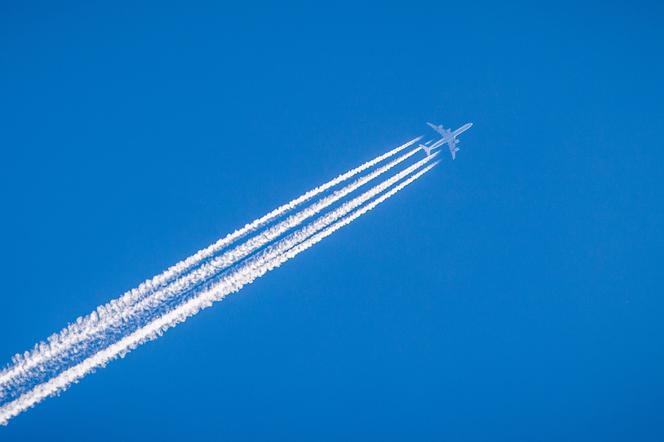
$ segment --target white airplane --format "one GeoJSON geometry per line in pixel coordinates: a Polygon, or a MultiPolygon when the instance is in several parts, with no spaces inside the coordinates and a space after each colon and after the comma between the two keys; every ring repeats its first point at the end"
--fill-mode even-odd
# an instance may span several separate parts
{"type": "Polygon", "coordinates": [[[441,125],[437,125],[427,122],[429,126],[441,135],[441,139],[430,145],[424,145],[420,145],[428,156],[435,149],[446,143],[454,161],[456,154],[460,149],[457,147],[460,142],[457,137],[462,133],[472,127],[473,123],[467,123],[453,131],[450,129],[446,129],[441,125]]]}

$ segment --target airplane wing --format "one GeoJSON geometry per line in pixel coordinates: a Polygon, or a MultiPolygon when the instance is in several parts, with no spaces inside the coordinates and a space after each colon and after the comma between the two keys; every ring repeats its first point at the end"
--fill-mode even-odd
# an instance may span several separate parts
{"type": "Polygon", "coordinates": [[[437,132],[441,135],[445,135],[444,129],[439,125],[435,125],[429,122],[425,123],[428,125],[437,132]]]}
{"type": "Polygon", "coordinates": [[[453,160],[454,160],[456,156],[456,152],[460,149],[457,148],[457,141],[453,136],[450,141],[448,143],[449,150],[453,160]]]}

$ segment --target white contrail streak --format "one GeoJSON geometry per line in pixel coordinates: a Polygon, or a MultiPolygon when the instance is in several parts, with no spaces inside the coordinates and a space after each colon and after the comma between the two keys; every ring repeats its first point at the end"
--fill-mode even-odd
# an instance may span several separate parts
{"type": "Polygon", "coordinates": [[[277,242],[258,255],[251,258],[224,277],[215,285],[179,306],[142,327],[46,382],[36,386],[30,391],[0,408],[0,424],[6,424],[8,420],[47,397],[64,389],[98,367],[106,365],[111,360],[124,355],[145,341],[155,338],[167,330],[231,293],[235,292],[251,282],[312,246],[341,227],[348,224],[409,184],[434,167],[437,163],[427,166],[387,192],[348,216],[344,216],[432,159],[435,154],[417,163],[391,178],[378,185],[324,217],[328,225],[321,230],[317,228],[318,233],[310,232],[305,233],[306,227],[277,242]]]}
{"type": "Polygon", "coordinates": [[[354,220],[358,218],[362,215],[371,210],[381,203],[386,200],[436,166],[441,161],[437,161],[432,164],[424,168],[406,180],[382,195],[371,202],[366,204],[359,209],[350,214],[328,227],[313,235],[307,240],[300,244],[292,248],[278,257],[280,263],[292,258],[301,252],[309,248],[315,244],[333,233],[342,227],[349,224],[354,220]]]}
{"type": "MultiPolygon", "coordinates": [[[[240,238],[266,225],[303,203],[406,149],[422,137],[418,137],[349,171],[311,190],[230,234],[175,265],[151,279],[146,281],[118,298],[97,308],[95,312],[79,319],[60,332],[50,336],[46,342],[38,343],[32,351],[13,356],[13,365],[0,372],[0,399],[5,395],[2,387],[27,371],[50,359],[56,357],[74,345],[83,341],[96,329],[102,329],[109,324],[117,322],[119,318],[126,317],[128,311],[138,302],[157,291],[161,299],[183,290],[183,285],[175,286],[179,281],[169,287],[167,284],[240,238]]],[[[372,179],[414,154],[418,149],[372,173],[370,178],[357,182],[352,190],[345,188],[329,197],[325,203],[319,202],[319,211],[328,206],[372,179]]],[[[236,248],[232,254],[225,254],[224,259],[215,264],[217,272],[222,265],[229,265],[267,242],[266,238],[261,239],[265,233],[253,238],[254,247],[236,248]]],[[[307,218],[299,219],[290,217],[291,228],[307,218]]],[[[184,282],[184,285],[197,283],[193,277],[184,282]]],[[[278,234],[276,230],[271,230],[271,235],[278,234]]],[[[309,212],[309,217],[318,211],[309,212]]]]}
{"type": "Polygon", "coordinates": [[[245,242],[176,280],[171,284],[127,306],[117,300],[110,302],[114,307],[112,312],[101,317],[96,311],[66,328],[60,334],[58,340],[40,345],[28,357],[23,359],[0,377],[0,398],[3,385],[7,386],[23,376],[29,376],[29,371],[48,361],[58,358],[66,358],[79,349],[79,345],[85,345],[85,341],[105,332],[109,327],[118,325],[123,321],[141,314],[158,306],[166,300],[183,293],[217,274],[220,270],[230,266],[257,250],[354,191],[368,182],[409,158],[421,149],[418,147],[392,161],[306,208],[290,216],[283,221],[271,227],[245,242]]]}

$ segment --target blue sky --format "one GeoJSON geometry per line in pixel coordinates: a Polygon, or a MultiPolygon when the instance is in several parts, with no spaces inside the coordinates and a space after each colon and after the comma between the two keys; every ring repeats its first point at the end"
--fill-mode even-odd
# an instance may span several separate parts
{"type": "Polygon", "coordinates": [[[661,412],[664,408],[662,298],[664,152],[660,132],[664,115],[662,6],[654,2],[528,5],[479,2],[464,4],[345,5],[315,6],[274,4],[232,8],[215,2],[80,2],[3,4],[0,9],[0,196],[2,200],[0,275],[0,359],[4,362],[74,319],[290,198],[427,130],[424,121],[433,120],[454,126],[473,120],[454,164],[445,157],[442,165],[388,203],[249,287],[12,421],[0,434],[1,440],[276,440],[539,440],[663,440],[661,412]]]}

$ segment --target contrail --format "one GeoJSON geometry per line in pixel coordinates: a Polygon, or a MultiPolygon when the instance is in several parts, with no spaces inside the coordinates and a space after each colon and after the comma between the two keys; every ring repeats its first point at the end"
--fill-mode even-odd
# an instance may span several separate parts
{"type": "MultiPolygon", "coordinates": [[[[344,211],[340,208],[336,210],[337,216],[334,223],[334,216],[326,215],[329,225],[307,239],[298,237],[293,244],[293,239],[299,232],[292,234],[286,238],[278,241],[279,247],[271,246],[262,253],[236,268],[228,275],[224,276],[217,284],[153,321],[46,382],[36,386],[30,391],[0,408],[0,424],[5,424],[13,417],[47,397],[67,388],[71,383],[75,382],[96,368],[104,365],[113,359],[124,355],[142,343],[160,335],[166,330],[181,322],[229,294],[234,292],[307,249],[392,196],[435,166],[437,162],[422,169],[378,198],[339,220],[344,211]]],[[[387,180],[344,205],[346,214],[361,204],[359,200],[373,197],[418,168],[435,156],[433,155],[408,168],[408,173],[402,172],[387,180]]]]}
{"type": "MultiPolygon", "coordinates": [[[[363,185],[409,158],[421,149],[418,147],[392,161],[306,208],[236,247],[176,280],[171,284],[148,295],[125,307],[120,300],[111,301],[114,310],[102,316],[98,314],[99,309],[69,326],[58,335],[57,341],[38,344],[30,355],[4,373],[0,380],[0,399],[10,383],[16,383],[18,378],[29,376],[32,369],[39,369],[46,361],[69,358],[79,351],[79,346],[87,340],[94,339],[96,335],[103,334],[109,327],[118,325],[131,317],[135,317],[158,306],[166,300],[185,292],[212,277],[221,270],[230,266],[272,241],[281,235],[332,204],[356,190],[363,185]]],[[[392,151],[405,149],[401,146],[392,151]]]]}
{"type": "MultiPolygon", "coordinates": [[[[157,295],[151,295],[137,304],[141,309],[140,311],[128,312],[124,317],[117,317],[115,322],[108,321],[105,328],[97,327],[81,327],[78,336],[91,338],[80,348],[74,347],[74,343],[60,353],[55,355],[51,352],[44,352],[42,363],[36,366],[30,371],[23,371],[16,376],[10,385],[5,385],[5,389],[14,389],[13,394],[20,394],[43,378],[56,373],[64,369],[78,357],[85,356],[86,347],[94,350],[109,345],[109,340],[120,339],[117,335],[128,329],[128,319],[129,314],[140,323],[141,319],[140,313],[157,315],[164,309],[166,299],[155,299],[157,295]],[[93,333],[97,333],[97,340],[92,342],[93,333]]],[[[333,220],[343,215],[353,208],[367,200],[432,159],[438,154],[435,154],[420,161],[402,171],[349,202],[345,203],[342,207],[320,219],[305,228],[307,237],[333,220]]],[[[207,273],[203,279],[199,279],[199,283],[209,280],[220,273],[213,261],[207,268],[207,273]]],[[[354,186],[353,190],[368,180],[365,178],[347,187],[354,186]]],[[[386,170],[402,160],[398,159],[382,168],[386,170]]],[[[417,148],[402,157],[409,157],[420,149],[417,148]]],[[[297,232],[289,237],[302,237],[302,232],[297,232]]],[[[345,195],[349,192],[340,191],[345,195]]],[[[211,286],[211,282],[205,286],[211,286]]],[[[143,321],[150,319],[145,317],[143,321]]]]}
{"type": "MultiPolygon", "coordinates": [[[[0,400],[4,395],[3,385],[48,359],[54,357],[72,345],[85,339],[80,330],[87,330],[99,323],[104,324],[117,320],[118,315],[122,316],[123,312],[147,296],[159,290],[168,289],[168,284],[178,277],[239,239],[261,228],[303,203],[404,150],[422,138],[418,137],[377,157],[307,192],[219,240],[210,246],[197,252],[193,255],[171,267],[162,273],[142,283],[138,287],[127,292],[120,297],[98,307],[94,313],[78,319],[60,332],[50,336],[47,341],[36,344],[32,351],[14,355],[11,366],[0,372],[0,400]]],[[[416,152],[410,152],[406,157],[386,168],[382,168],[380,173],[374,173],[372,177],[359,184],[356,188],[409,157],[416,152]]],[[[337,199],[329,198],[327,206],[344,195],[340,195],[337,199]]],[[[175,292],[176,288],[171,288],[169,293],[175,292]]]]}
{"type": "MultiPolygon", "coordinates": [[[[279,257],[277,262],[281,263],[293,257],[329,236],[337,230],[344,226],[349,224],[354,220],[371,210],[384,201],[389,198],[436,166],[441,161],[437,161],[432,164],[424,168],[406,180],[382,195],[371,202],[366,204],[341,220],[313,235],[309,239],[287,251],[279,257]]],[[[273,268],[272,266],[268,271],[273,268]]]]}

